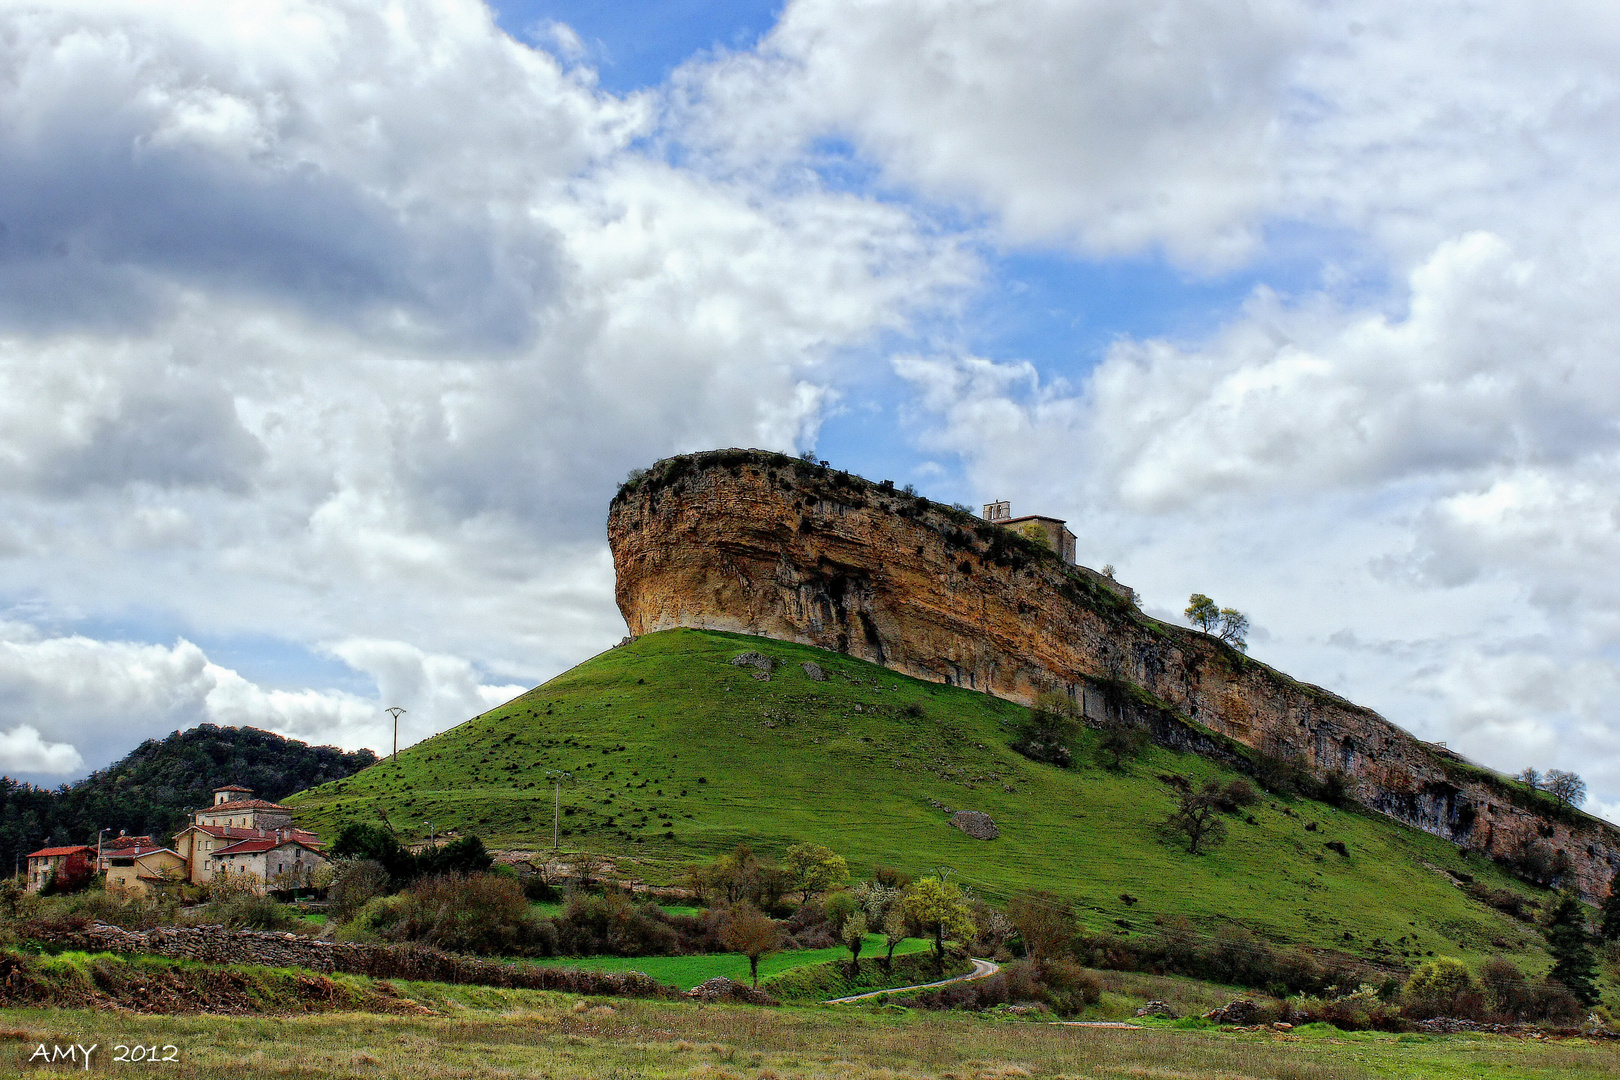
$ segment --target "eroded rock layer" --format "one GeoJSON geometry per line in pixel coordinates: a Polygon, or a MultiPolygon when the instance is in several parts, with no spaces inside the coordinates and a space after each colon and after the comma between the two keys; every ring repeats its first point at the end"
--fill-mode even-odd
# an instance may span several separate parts
{"type": "Polygon", "coordinates": [[[759,451],[725,450],[667,459],[625,485],[612,503],[608,527],[617,575],[616,599],[633,635],[680,627],[717,629],[789,640],[850,654],[913,675],[1028,703],[1044,689],[1071,694],[1092,720],[1120,714],[1153,726],[1156,737],[1251,767],[1286,762],[1309,769],[1319,780],[1342,779],[1348,796],[1385,814],[1496,858],[1517,860],[1546,879],[1574,885],[1589,898],[1603,897],[1620,861],[1620,832],[1596,818],[1547,805],[1546,797],[1414,737],[1367,709],[1259,663],[1206,634],[1151,619],[1136,608],[1129,590],[1088,568],[1067,565],[1026,539],[963,511],[807,462],[759,451]]]}

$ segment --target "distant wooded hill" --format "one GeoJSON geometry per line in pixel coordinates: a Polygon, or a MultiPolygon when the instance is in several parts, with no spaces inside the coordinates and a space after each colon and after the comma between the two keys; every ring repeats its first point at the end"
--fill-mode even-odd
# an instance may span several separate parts
{"type": "Polygon", "coordinates": [[[42,846],[47,837],[53,844],[94,843],[98,828],[155,836],[161,842],[187,820],[187,811],[211,803],[213,788],[232,782],[253,788],[255,797],[275,801],[301,790],[347,777],[377,762],[371,750],[347,752],[332,746],[315,747],[256,728],[204,725],[145,742],[120,761],[77,782],[52,791],[0,777],[0,874],[15,869],[19,856],[42,846]]]}

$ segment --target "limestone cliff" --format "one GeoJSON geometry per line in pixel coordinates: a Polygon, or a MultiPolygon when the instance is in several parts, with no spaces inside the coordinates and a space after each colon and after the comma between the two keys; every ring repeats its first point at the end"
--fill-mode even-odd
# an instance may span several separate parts
{"type": "Polygon", "coordinates": [[[616,599],[633,635],[677,627],[711,628],[779,638],[837,650],[916,676],[1027,702],[1048,688],[1072,694],[1093,720],[1113,711],[1153,725],[1157,737],[1235,760],[1295,761],[1322,777],[1341,775],[1351,798],[1402,821],[1497,858],[1556,857],[1569,861],[1563,878],[1591,899],[1603,896],[1620,860],[1620,830],[1576,811],[1553,811],[1544,798],[1438,747],[1421,742],[1368,709],[1278,672],[1197,631],[1160,622],[1138,611],[1127,589],[1087,568],[1065,565],[1048,551],[959,509],[786,456],[755,451],[726,450],[666,459],[623,487],[613,501],[607,525],[617,573],[616,599]]]}

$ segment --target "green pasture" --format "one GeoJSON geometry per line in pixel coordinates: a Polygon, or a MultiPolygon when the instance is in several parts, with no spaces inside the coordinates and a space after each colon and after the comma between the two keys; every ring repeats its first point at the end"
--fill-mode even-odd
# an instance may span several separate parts
{"type": "Polygon", "coordinates": [[[482,836],[491,847],[550,851],[554,792],[548,772],[570,773],[561,794],[563,849],[615,856],[619,872],[662,884],[676,880],[684,866],[744,843],[778,858],[795,841],[819,841],[846,855],[858,875],[881,863],[918,875],[946,867],[954,880],[993,902],[1030,887],[1050,890],[1077,902],[1087,929],[1141,935],[1165,917],[1184,916],[1205,932],[1234,920],[1275,942],[1331,949],[1400,965],[1443,954],[1472,960],[1501,953],[1532,972],[1546,966],[1538,933],[1465,896],[1460,879],[1535,895],[1483,858],[1369,812],[1274,796],[1227,820],[1230,839],[1208,854],[1192,856],[1156,831],[1175,801],[1172,776],[1225,780],[1235,775],[1207,759],[1154,747],[1119,773],[1095,764],[1086,734],[1071,771],[1025,760],[1007,746],[1026,709],[982,693],[916,680],[843,655],[768,639],[673,629],[603,653],[528,693],[356,775],[289,798],[300,824],[330,836],[345,822],[387,820],[407,838],[424,822],[482,836]],[[997,840],[979,841],[950,826],[943,808],[986,811],[1002,830],[997,840]],[[778,662],[768,682],[729,661],[754,649],[778,662]],[[813,681],[802,663],[820,664],[827,681],[813,681]]]}

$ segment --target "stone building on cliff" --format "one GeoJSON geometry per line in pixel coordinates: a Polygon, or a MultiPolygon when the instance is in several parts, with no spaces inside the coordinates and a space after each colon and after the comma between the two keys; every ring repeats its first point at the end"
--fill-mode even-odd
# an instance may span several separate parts
{"type": "Polygon", "coordinates": [[[1040,515],[1011,516],[1009,501],[996,501],[984,504],[983,517],[985,521],[1008,528],[1038,543],[1043,544],[1069,565],[1076,565],[1076,536],[1067,528],[1064,520],[1040,515]]]}

